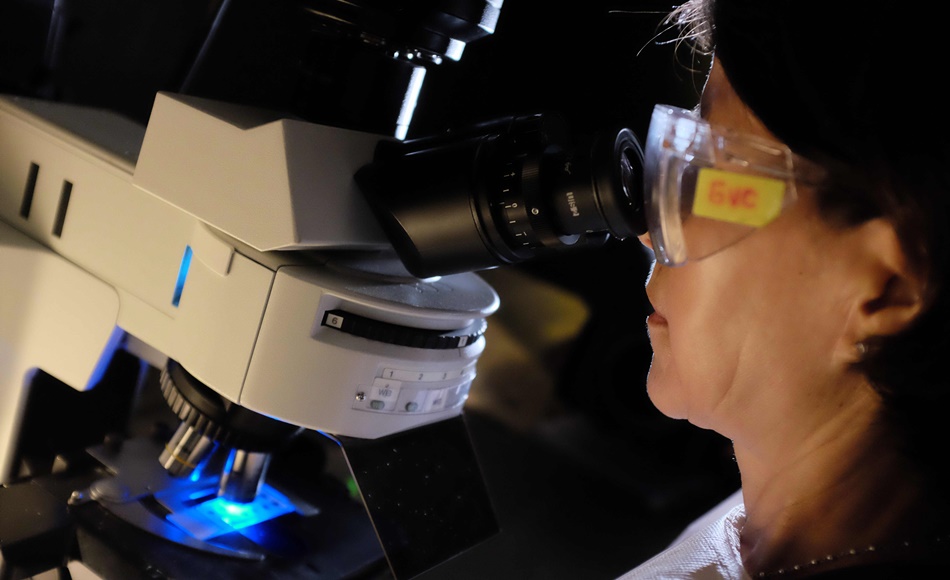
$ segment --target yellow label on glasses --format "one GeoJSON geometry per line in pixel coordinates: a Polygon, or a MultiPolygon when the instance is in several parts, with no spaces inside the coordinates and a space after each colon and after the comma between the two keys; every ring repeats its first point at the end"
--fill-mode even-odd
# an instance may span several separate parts
{"type": "Polygon", "coordinates": [[[694,215],[722,221],[757,227],[762,227],[776,218],[781,213],[786,186],[785,181],[766,177],[756,176],[709,168],[702,168],[698,174],[692,211],[694,215]]]}

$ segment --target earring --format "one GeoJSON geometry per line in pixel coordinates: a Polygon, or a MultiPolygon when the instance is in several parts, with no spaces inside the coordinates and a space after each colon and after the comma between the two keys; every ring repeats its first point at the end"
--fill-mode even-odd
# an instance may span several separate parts
{"type": "Polygon", "coordinates": [[[859,360],[864,358],[868,353],[869,351],[869,347],[866,341],[860,341],[855,344],[855,349],[857,356],[859,360]]]}

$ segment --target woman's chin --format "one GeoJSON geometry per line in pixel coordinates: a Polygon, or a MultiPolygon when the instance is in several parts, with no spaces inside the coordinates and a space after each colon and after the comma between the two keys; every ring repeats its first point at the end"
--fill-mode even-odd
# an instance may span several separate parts
{"type": "Polygon", "coordinates": [[[672,419],[686,419],[684,395],[678,386],[675,381],[669,380],[668,373],[657,367],[655,357],[647,378],[647,394],[654,407],[664,415],[672,419]]]}

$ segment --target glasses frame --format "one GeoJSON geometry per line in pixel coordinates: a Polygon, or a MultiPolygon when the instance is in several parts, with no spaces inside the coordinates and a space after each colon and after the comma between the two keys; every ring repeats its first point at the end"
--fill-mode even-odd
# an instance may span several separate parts
{"type": "Polygon", "coordinates": [[[691,110],[660,104],[654,107],[645,146],[644,171],[644,204],[653,250],[658,262],[668,266],[676,266],[706,258],[727,248],[769,223],[798,199],[796,182],[805,177],[796,165],[811,167],[783,143],[713,125],[691,110]],[[720,247],[699,249],[690,247],[684,223],[692,214],[693,208],[683,200],[693,200],[697,191],[689,191],[690,180],[686,178],[692,170],[715,169],[730,175],[752,176],[783,183],[779,210],[764,223],[746,227],[745,231],[720,247]]]}

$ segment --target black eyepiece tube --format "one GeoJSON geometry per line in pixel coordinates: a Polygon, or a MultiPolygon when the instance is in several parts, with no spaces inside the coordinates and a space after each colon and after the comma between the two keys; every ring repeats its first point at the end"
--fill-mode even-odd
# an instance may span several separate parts
{"type": "Polygon", "coordinates": [[[501,119],[479,125],[477,129],[409,142],[382,142],[372,163],[359,170],[355,178],[409,273],[422,278],[484,269],[521,262],[547,253],[601,244],[611,237],[622,239],[646,231],[642,209],[643,185],[643,153],[640,143],[628,128],[612,129],[593,138],[588,146],[574,147],[567,138],[563,120],[555,116],[533,115],[501,119]]]}

